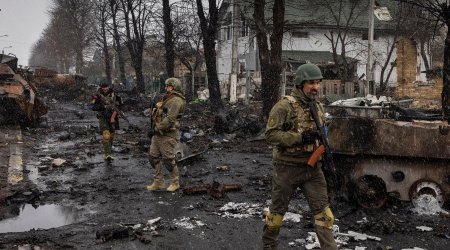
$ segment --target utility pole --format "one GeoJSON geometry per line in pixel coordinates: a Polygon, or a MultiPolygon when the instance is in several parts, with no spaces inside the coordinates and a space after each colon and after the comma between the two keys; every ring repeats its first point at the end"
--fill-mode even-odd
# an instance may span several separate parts
{"type": "MultiPolygon", "coordinates": [[[[374,0],[369,0],[368,24],[368,55],[366,67],[366,76],[365,95],[369,94],[369,87],[373,82],[373,50],[374,28],[374,0]]],[[[375,85],[373,85],[374,86],[373,88],[375,93],[375,85]]]]}
{"type": "Polygon", "coordinates": [[[230,103],[236,103],[237,99],[237,76],[239,72],[238,49],[238,41],[240,29],[239,30],[240,23],[240,19],[239,0],[232,0],[232,29],[233,27],[232,34],[232,58],[230,80],[230,103]]]}

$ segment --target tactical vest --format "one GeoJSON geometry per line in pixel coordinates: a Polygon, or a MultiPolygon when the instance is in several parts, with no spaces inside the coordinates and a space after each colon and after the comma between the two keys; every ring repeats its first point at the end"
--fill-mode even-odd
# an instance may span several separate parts
{"type": "MultiPolygon", "coordinates": [[[[171,96],[162,101],[157,103],[155,108],[152,112],[152,118],[155,125],[160,124],[167,114],[167,110],[165,110],[166,103],[170,101],[173,98],[179,97],[176,95],[171,95],[171,96]]],[[[179,131],[177,130],[181,127],[180,123],[180,120],[184,111],[184,106],[182,106],[178,116],[176,119],[175,123],[173,125],[170,129],[170,131],[179,131]]]]}
{"type": "Polygon", "coordinates": [[[116,96],[115,96],[114,92],[111,92],[105,95],[102,93],[99,94],[100,97],[103,104],[105,108],[105,110],[108,106],[115,105],[116,100],[116,96]]]}
{"type": "MultiPolygon", "coordinates": [[[[292,108],[293,114],[291,117],[291,121],[292,127],[288,129],[296,133],[301,133],[312,130],[317,130],[317,127],[309,109],[308,105],[303,105],[296,100],[293,96],[285,96],[282,98],[288,100],[292,108]]],[[[319,146],[319,142],[317,140],[316,143],[308,145],[303,145],[299,147],[287,148],[286,150],[291,153],[296,152],[294,151],[312,152],[319,146]]],[[[321,124],[324,124],[324,111],[322,107],[319,103],[316,103],[318,114],[321,124]]]]}

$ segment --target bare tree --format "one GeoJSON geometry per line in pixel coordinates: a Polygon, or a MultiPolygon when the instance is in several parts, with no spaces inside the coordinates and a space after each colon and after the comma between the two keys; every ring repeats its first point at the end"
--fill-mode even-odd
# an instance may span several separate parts
{"type": "Polygon", "coordinates": [[[194,92],[193,94],[194,86],[195,72],[204,61],[203,54],[201,50],[201,44],[202,36],[198,17],[195,12],[195,7],[187,2],[176,6],[173,19],[174,27],[174,40],[175,56],[189,71],[191,76],[191,80],[186,82],[185,96],[188,101],[193,99],[194,92]]]}
{"type": "Polygon", "coordinates": [[[114,47],[117,54],[119,69],[121,82],[126,83],[125,65],[125,61],[123,53],[123,48],[120,34],[119,33],[119,26],[117,18],[118,20],[119,9],[120,7],[119,0],[108,0],[109,2],[110,13],[112,21],[112,29],[114,41],[114,47]]]}
{"type": "Polygon", "coordinates": [[[355,42],[349,36],[351,29],[358,20],[361,15],[367,13],[368,1],[360,2],[362,1],[355,1],[341,0],[337,1],[327,0],[322,0],[321,4],[328,12],[336,25],[325,34],[325,36],[330,42],[333,56],[333,60],[338,69],[338,76],[342,83],[351,80],[352,76],[349,74],[350,66],[347,55],[348,45],[349,45],[355,42]]]}
{"type": "Polygon", "coordinates": [[[34,58],[40,58],[38,62],[33,62],[33,65],[40,66],[42,62],[44,65],[53,65],[48,67],[50,67],[59,72],[64,73],[68,73],[70,68],[73,64],[74,53],[71,33],[67,31],[67,27],[64,14],[60,12],[56,6],[49,12],[50,18],[50,22],[44,30],[38,42],[40,48],[46,48],[42,50],[33,50],[34,58]],[[54,61],[51,64],[50,61],[54,61]]]}
{"type": "Polygon", "coordinates": [[[262,84],[263,110],[262,117],[267,118],[273,105],[278,101],[279,95],[279,91],[281,80],[282,62],[281,64],[283,32],[284,33],[285,4],[284,0],[274,0],[273,3],[268,3],[264,0],[254,0],[254,12],[253,16],[256,26],[256,35],[259,52],[259,58],[261,66],[262,84]],[[272,9],[272,19],[270,24],[266,23],[265,16],[266,9],[272,9]],[[268,36],[270,36],[270,48],[268,42],[268,36]]]}
{"type": "Polygon", "coordinates": [[[146,25],[150,17],[150,6],[147,6],[150,2],[143,0],[120,0],[121,2],[124,16],[126,33],[127,40],[126,45],[129,51],[131,58],[131,64],[135,71],[136,77],[136,86],[138,93],[144,93],[145,89],[142,68],[143,53],[145,44],[146,29],[146,25]]]}
{"type": "Polygon", "coordinates": [[[107,5],[109,4],[107,0],[99,0],[94,3],[95,10],[94,11],[96,19],[97,19],[96,32],[95,34],[98,47],[102,48],[105,70],[106,78],[106,82],[111,85],[112,83],[111,68],[108,39],[107,36],[107,22],[109,21],[110,17],[108,13],[109,6],[107,5]]]}
{"type": "Polygon", "coordinates": [[[46,41],[45,36],[45,31],[44,33],[33,45],[31,51],[31,55],[29,60],[28,65],[33,66],[37,66],[44,67],[56,70],[57,69],[57,65],[56,60],[54,60],[55,56],[54,52],[54,48],[46,41]]]}
{"type": "Polygon", "coordinates": [[[171,7],[169,3],[169,0],[163,0],[163,12],[164,34],[165,53],[166,63],[166,69],[168,77],[173,77],[174,75],[174,66],[175,54],[174,50],[173,31],[173,23],[171,19],[171,7]]]}
{"type": "Polygon", "coordinates": [[[71,41],[70,47],[75,52],[75,64],[77,73],[82,73],[82,69],[84,65],[84,51],[90,46],[93,39],[93,27],[92,4],[91,0],[54,0],[54,6],[50,12],[57,17],[64,27],[64,31],[71,41]]]}
{"type": "Polygon", "coordinates": [[[215,43],[216,35],[218,31],[218,10],[216,0],[208,0],[208,16],[205,15],[205,10],[203,6],[202,0],[196,0],[197,6],[197,11],[200,21],[200,25],[202,33],[205,60],[207,68],[208,83],[208,87],[210,94],[210,103],[212,111],[218,111],[223,109],[223,104],[221,98],[218,76],[217,74],[216,59],[215,43]]]}

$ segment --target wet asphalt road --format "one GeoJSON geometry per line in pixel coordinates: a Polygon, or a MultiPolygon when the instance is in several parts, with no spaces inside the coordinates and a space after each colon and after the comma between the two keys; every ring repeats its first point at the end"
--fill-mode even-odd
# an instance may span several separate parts
{"type": "MultiPolygon", "coordinates": [[[[270,199],[271,150],[263,141],[249,141],[242,139],[217,140],[213,143],[207,135],[196,137],[186,145],[192,150],[206,150],[200,157],[180,163],[181,183],[183,187],[215,182],[225,183],[240,183],[243,191],[230,192],[220,199],[213,199],[206,194],[184,195],[181,190],[175,193],[161,192],[149,192],[145,188],[151,181],[151,171],[143,144],[145,131],[126,130],[128,125],[123,122],[124,133],[118,133],[114,151],[115,161],[109,166],[102,160],[101,137],[96,131],[96,116],[83,105],[70,103],[62,104],[51,104],[47,127],[21,130],[24,177],[17,185],[5,184],[5,162],[9,162],[10,156],[5,156],[10,147],[3,144],[0,148],[2,189],[15,194],[0,202],[3,221],[10,217],[20,216],[20,208],[24,204],[32,204],[37,208],[52,205],[65,207],[65,216],[71,216],[72,220],[69,224],[55,228],[0,234],[0,249],[16,249],[20,246],[38,246],[43,249],[261,249],[260,237],[263,224],[261,214],[270,199]],[[65,159],[66,163],[59,167],[52,166],[52,161],[57,158],[65,159]],[[116,233],[104,234],[102,243],[97,236],[108,231],[116,233]],[[158,221],[152,225],[148,221],[154,219],[158,221]],[[85,114],[83,118],[78,117],[80,111],[85,114]]],[[[333,205],[340,232],[354,231],[380,237],[380,241],[366,240],[362,241],[346,240],[347,245],[340,248],[354,249],[359,246],[369,249],[403,249],[417,247],[425,249],[448,249],[449,218],[444,216],[420,216],[410,212],[411,205],[392,201],[387,208],[379,210],[361,210],[346,202],[340,201],[333,205]],[[430,232],[420,232],[415,227],[424,225],[434,229],[430,232]]],[[[301,217],[300,222],[288,221],[284,223],[280,237],[280,249],[304,249],[304,241],[312,230],[311,215],[301,192],[296,192],[289,211],[301,217]]],[[[130,119],[134,125],[145,128],[146,118],[137,112],[130,112],[130,119]]],[[[47,214],[48,221],[57,218],[56,214],[47,214]]]]}

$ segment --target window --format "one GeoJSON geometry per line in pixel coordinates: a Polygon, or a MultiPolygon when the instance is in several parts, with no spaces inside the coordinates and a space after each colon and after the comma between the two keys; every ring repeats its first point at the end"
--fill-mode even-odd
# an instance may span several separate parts
{"type": "MultiPolygon", "coordinates": [[[[363,33],[362,36],[362,40],[368,40],[368,33],[363,33]]],[[[377,33],[374,33],[374,40],[378,40],[379,36],[377,33]]]]}
{"type": "Polygon", "coordinates": [[[247,24],[247,22],[243,17],[241,20],[241,37],[245,37],[249,35],[249,28],[247,24]]]}
{"type": "Polygon", "coordinates": [[[226,26],[228,27],[224,27],[222,31],[223,31],[222,34],[222,40],[230,40],[231,38],[232,33],[231,32],[231,26],[226,26]]]}
{"type": "Polygon", "coordinates": [[[309,37],[309,33],[304,31],[293,31],[292,33],[292,37],[299,38],[307,38],[309,37]]]}

